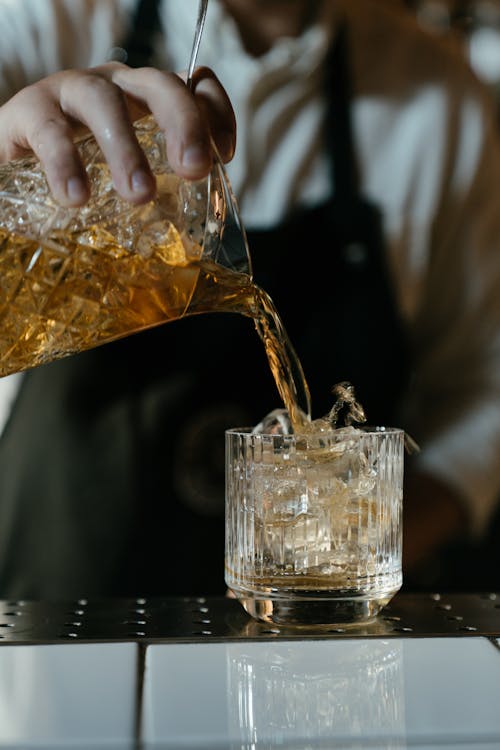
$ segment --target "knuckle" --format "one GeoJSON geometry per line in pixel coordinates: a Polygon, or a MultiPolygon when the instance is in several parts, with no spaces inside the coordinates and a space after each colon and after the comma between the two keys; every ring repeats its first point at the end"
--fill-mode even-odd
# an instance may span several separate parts
{"type": "Polygon", "coordinates": [[[145,84],[151,88],[162,88],[173,85],[178,86],[181,82],[177,75],[171,72],[152,67],[140,68],[140,71],[144,77],[145,84]]]}
{"type": "Polygon", "coordinates": [[[94,71],[88,71],[79,79],[78,86],[78,95],[81,95],[85,97],[99,97],[103,95],[116,95],[116,86],[105,77],[94,71]]]}
{"type": "Polygon", "coordinates": [[[24,108],[37,107],[42,101],[45,95],[43,83],[41,81],[27,86],[19,91],[4,105],[6,109],[24,108]]]}
{"type": "MultiPolygon", "coordinates": [[[[71,137],[71,129],[69,124],[63,115],[59,116],[53,115],[35,119],[32,123],[30,135],[30,139],[34,145],[46,139],[52,139],[57,140],[71,137]]],[[[61,140],[61,146],[62,148],[65,140],[61,140]]]]}
{"type": "Polygon", "coordinates": [[[173,95],[187,100],[191,99],[191,95],[188,91],[185,85],[185,81],[183,77],[175,72],[156,68],[144,68],[140,70],[142,74],[142,80],[146,89],[152,92],[163,92],[169,96],[173,95]]]}
{"type": "Polygon", "coordinates": [[[65,77],[62,82],[59,97],[62,109],[67,112],[78,111],[82,102],[89,108],[97,107],[104,102],[121,99],[121,93],[118,87],[96,69],[90,69],[82,71],[73,71],[73,74],[65,77]]]}
{"type": "Polygon", "coordinates": [[[75,149],[73,128],[63,115],[54,111],[50,113],[43,113],[32,121],[30,127],[26,129],[26,140],[30,147],[41,159],[60,164],[73,159],[75,149]]]}
{"type": "Polygon", "coordinates": [[[166,72],[153,66],[145,66],[134,68],[121,64],[121,66],[112,71],[112,80],[119,83],[125,80],[129,80],[138,83],[146,84],[152,82],[158,82],[163,81],[166,74],[166,72]]]}
{"type": "Polygon", "coordinates": [[[113,74],[117,71],[122,71],[130,70],[129,66],[122,62],[113,60],[91,68],[89,70],[106,77],[112,78],[113,74]]]}

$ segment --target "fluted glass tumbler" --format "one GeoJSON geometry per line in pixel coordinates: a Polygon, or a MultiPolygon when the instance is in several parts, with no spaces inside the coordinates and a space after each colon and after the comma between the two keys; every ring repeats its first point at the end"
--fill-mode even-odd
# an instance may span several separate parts
{"type": "Polygon", "coordinates": [[[403,430],[386,428],[362,429],[347,428],[309,436],[252,434],[251,430],[229,430],[226,434],[226,526],[225,581],[250,614],[260,620],[285,625],[331,625],[365,622],[375,617],[401,587],[402,509],[404,434],[403,430]]]}

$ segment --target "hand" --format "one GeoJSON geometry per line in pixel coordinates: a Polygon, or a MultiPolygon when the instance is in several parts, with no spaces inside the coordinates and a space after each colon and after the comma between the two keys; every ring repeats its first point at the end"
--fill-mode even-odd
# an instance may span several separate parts
{"type": "Polygon", "coordinates": [[[208,68],[200,68],[194,73],[192,93],[185,85],[181,76],[151,68],[132,69],[122,64],[114,62],[86,70],[67,70],[51,75],[20,91],[0,108],[0,163],[34,152],[44,168],[50,188],[56,200],[66,206],[83,205],[89,199],[89,184],[74,141],[77,136],[89,131],[94,134],[109,165],[116,189],[122,197],[132,203],[145,203],[155,195],[155,182],[146,158],[135,137],[132,122],[150,111],[165,134],[168,159],[173,169],[183,178],[200,179],[209,173],[212,161],[210,142],[211,134],[224,162],[232,158],[235,142],[235,120],[229,99],[213,73],[208,68]]]}

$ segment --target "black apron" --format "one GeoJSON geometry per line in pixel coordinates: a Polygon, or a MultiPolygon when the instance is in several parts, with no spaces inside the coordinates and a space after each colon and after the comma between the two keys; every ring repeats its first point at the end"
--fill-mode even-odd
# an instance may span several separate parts
{"type": "MultiPolygon", "coordinates": [[[[255,422],[281,404],[260,342],[249,319],[232,314],[212,314],[188,318],[27,372],[0,445],[0,598],[29,597],[50,599],[86,596],[222,593],[225,589],[223,578],[224,522],[224,429],[255,422]]],[[[296,212],[276,230],[249,232],[255,281],[271,293],[304,367],[312,391],[313,417],[327,413],[332,403],[330,388],[340,380],[352,381],[372,423],[392,423],[409,374],[407,347],[386,267],[380,212],[360,194],[351,125],[346,34],[344,29],[333,48],[325,86],[330,103],[325,131],[329,134],[334,197],[322,206],[296,212]]],[[[144,56],[144,41],[155,27],[156,3],[145,3],[134,20],[150,6],[141,24],[148,32],[134,35],[144,56]]],[[[129,63],[143,60],[130,48],[129,63]]]]}

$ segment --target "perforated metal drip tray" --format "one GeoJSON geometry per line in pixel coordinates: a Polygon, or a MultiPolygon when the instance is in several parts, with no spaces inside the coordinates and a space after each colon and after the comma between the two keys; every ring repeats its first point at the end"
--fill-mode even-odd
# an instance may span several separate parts
{"type": "Polygon", "coordinates": [[[363,626],[340,627],[319,629],[285,628],[260,624],[249,617],[237,601],[222,597],[86,600],[53,603],[33,601],[0,601],[0,644],[11,643],[37,644],[70,641],[87,642],[91,641],[186,642],[252,640],[281,638],[294,639],[392,637],[454,636],[473,635],[500,638],[500,593],[468,594],[436,594],[399,594],[376,620],[363,626]]]}

